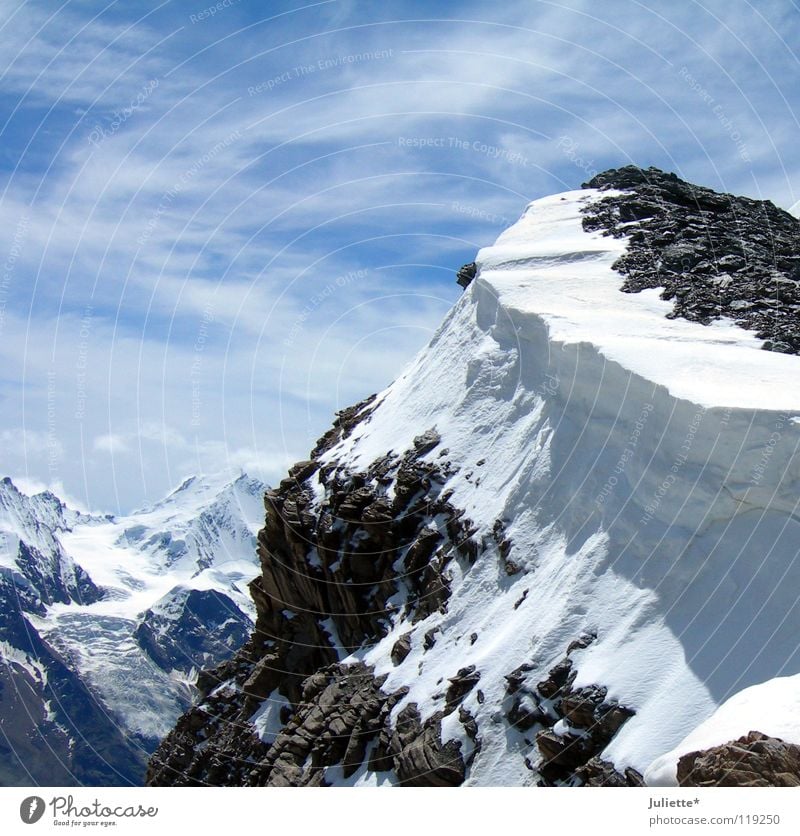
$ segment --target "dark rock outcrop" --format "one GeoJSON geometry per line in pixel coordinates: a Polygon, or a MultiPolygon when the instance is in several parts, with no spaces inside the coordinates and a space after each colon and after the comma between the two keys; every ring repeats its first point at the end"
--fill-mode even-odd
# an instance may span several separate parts
{"type": "MultiPolygon", "coordinates": [[[[258,616],[253,634],[239,653],[213,670],[203,671],[198,679],[202,702],[185,714],[151,759],[147,783],[163,785],[324,785],[326,769],[339,768],[346,779],[366,763],[374,771],[391,770],[396,783],[427,786],[461,784],[467,769],[458,743],[441,741],[441,711],[424,720],[415,706],[405,706],[393,721],[389,713],[403,694],[386,693],[368,666],[341,665],[338,660],[386,635],[397,617],[412,624],[447,607],[449,591],[447,566],[452,560],[473,561],[478,552],[473,523],[451,504],[443,486],[453,471],[440,454],[433,462],[426,459],[441,443],[435,428],[420,434],[405,454],[388,453],[359,473],[319,458],[371,415],[372,397],[338,414],[334,427],[317,444],[310,459],[296,464],[277,489],[266,491],[266,522],[257,539],[262,572],[250,585],[258,616]],[[264,739],[257,735],[253,717],[270,701],[285,703],[277,734],[264,739]]],[[[444,711],[454,711],[479,679],[479,673],[464,668],[450,682],[444,711]]],[[[400,665],[412,651],[408,632],[395,643],[391,656],[400,665]]]]}
{"type": "Polygon", "coordinates": [[[410,636],[410,632],[400,637],[394,644],[391,651],[391,657],[394,664],[399,666],[405,660],[411,651],[410,636]]]}
{"type": "Polygon", "coordinates": [[[471,262],[462,266],[457,272],[457,282],[462,288],[466,289],[470,284],[474,278],[477,272],[477,266],[475,262],[471,262]]]}
{"type": "Polygon", "coordinates": [[[659,169],[629,166],[600,173],[583,185],[588,188],[624,190],[625,194],[606,197],[586,207],[583,228],[629,239],[628,251],[613,265],[624,277],[623,291],[637,292],[647,288],[664,288],[660,296],[674,304],[671,316],[706,324],[723,316],[743,327],[756,332],[768,350],[800,354],[800,318],[796,315],[800,299],[800,221],[770,202],[724,194],[691,184],[659,169]]]}
{"type": "Polygon", "coordinates": [[[678,783],[682,786],[706,787],[711,786],[742,787],[800,787],[800,747],[766,735],[757,731],[752,731],[739,739],[707,750],[688,753],[679,759],[677,770],[678,783]]]}
{"type": "Polygon", "coordinates": [[[585,780],[585,769],[594,762],[627,720],[634,714],[633,710],[614,701],[606,699],[606,688],[595,686],[572,689],[575,673],[571,666],[561,663],[553,669],[544,683],[550,696],[549,713],[562,722],[566,729],[557,732],[552,727],[537,733],[535,740],[543,760],[539,769],[541,776],[540,784],[555,785],[585,780]]]}
{"type": "Polygon", "coordinates": [[[480,681],[481,673],[476,670],[474,664],[465,668],[460,669],[455,676],[449,679],[449,684],[445,696],[445,714],[452,712],[458,707],[465,697],[474,687],[480,681]]]}
{"type": "Polygon", "coordinates": [[[157,665],[165,671],[179,670],[187,672],[194,668],[215,666],[226,660],[245,643],[253,626],[229,597],[216,590],[192,590],[179,587],[172,590],[155,606],[144,613],[133,634],[136,641],[157,665]]]}

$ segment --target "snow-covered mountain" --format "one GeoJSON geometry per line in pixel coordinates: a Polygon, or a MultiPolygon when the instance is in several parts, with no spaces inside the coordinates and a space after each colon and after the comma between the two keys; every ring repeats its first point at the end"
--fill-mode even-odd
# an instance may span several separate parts
{"type": "MultiPolygon", "coordinates": [[[[698,741],[723,743],[712,733],[691,734],[705,720],[724,737],[792,731],[797,723],[769,721],[772,705],[748,697],[737,712],[737,693],[800,670],[800,562],[797,558],[800,535],[800,365],[798,333],[800,222],[768,203],[720,195],[658,171],[631,167],[601,174],[583,188],[531,202],[518,222],[458,273],[465,291],[427,347],[385,391],[339,414],[333,428],[267,499],[266,524],[259,537],[261,575],[253,585],[258,627],[240,653],[204,678],[201,703],[185,714],[149,763],[152,784],[362,784],[471,785],[675,783],[678,759],[698,741]]],[[[796,675],[756,693],[781,693],[780,712],[800,697],[796,675]]],[[[783,745],[753,737],[754,758],[783,745]]]]}
{"type": "Polygon", "coordinates": [[[147,756],[192,701],[198,670],[223,662],[243,644],[253,628],[254,608],[246,586],[256,573],[255,535],[262,522],[265,485],[244,475],[232,482],[199,476],[188,480],[159,503],[125,517],[86,515],[70,509],[49,491],[27,497],[7,478],[0,483],[0,747],[0,784],[88,785],[142,783],[147,756]]]}

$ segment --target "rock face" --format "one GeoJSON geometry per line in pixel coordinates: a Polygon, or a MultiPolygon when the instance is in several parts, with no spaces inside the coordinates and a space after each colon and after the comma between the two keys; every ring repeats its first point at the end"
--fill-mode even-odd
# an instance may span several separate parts
{"type": "Polygon", "coordinates": [[[333,665],[322,669],[303,682],[302,701],[283,729],[278,733],[264,756],[248,777],[251,783],[268,786],[310,786],[324,784],[325,768],[340,765],[342,777],[347,779],[362,765],[368,745],[375,739],[396,699],[386,695],[380,689],[382,681],[375,678],[371,669],[363,664],[348,665],[333,665]]]}
{"type": "MultiPolygon", "coordinates": [[[[658,350],[673,339],[694,368],[727,369],[726,347],[700,325],[765,297],[762,269],[771,256],[754,220],[762,210],[781,227],[780,265],[795,229],[773,208],[750,205],[745,241],[755,266],[752,277],[721,256],[709,270],[697,256],[710,257],[701,236],[686,233],[705,223],[714,253],[729,240],[730,215],[743,212],[737,200],[691,187],[664,173],[625,169],[598,177],[591,193],[570,192],[532,202],[519,222],[461,271],[466,289],[428,345],[387,390],[339,413],[332,428],[265,498],[265,524],[258,536],[259,574],[250,587],[256,610],[255,630],[238,654],[198,677],[199,702],[183,716],[149,761],[148,782],[154,785],[455,785],[636,786],[666,743],[680,743],[691,721],[714,712],[718,698],[746,676],[767,680],[797,654],[795,615],[797,579],[796,449],[798,426],[776,408],[755,411],[728,391],[703,406],[664,385],[655,363],[637,367],[626,350],[613,354],[645,306],[647,331],[635,333],[634,348],[658,350]],[[632,292],[660,286],[690,323],[674,324],[620,289],[632,292]],[[703,307],[719,271],[750,289],[721,297],[723,308],[703,307]],[[598,309],[578,295],[591,284],[598,309]],[[605,344],[606,310],[615,321],[605,344]],[[629,252],[621,238],[634,231],[629,252]]],[[[737,333],[735,346],[755,368],[789,381],[795,357],[766,354],[737,333]]],[[[767,320],[748,317],[747,326],[759,330],[767,320]]]]}
{"type": "Polygon", "coordinates": [[[800,747],[752,730],[737,740],[700,752],[692,752],[681,757],[678,763],[677,776],[680,785],[704,787],[713,786],[740,787],[762,786],[795,787],[800,785],[800,747]]]}
{"type": "Polygon", "coordinates": [[[800,354],[800,318],[796,315],[800,299],[800,221],[769,202],[725,194],[688,183],[658,169],[629,166],[599,174],[583,185],[588,188],[624,190],[625,194],[606,198],[588,207],[583,227],[588,231],[601,230],[612,236],[629,236],[629,249],[613,266],[625,276],[624,291],[637,292],[647,288],[664,288],[661,297],[674,303],[672,315],[704,324],[725,316],[744,328],[755,331],[767,350],[800,354]]]}
{"type": "MultiPolygon", "coordinates": [[[[257,611],[256,631],[239,655],[215,670],[203,672],[198,683],[207,701],[186,715],[152,758],[148,778],[150,784],[239,783],[253,785],[304,785],[325,783],[324,769],[340,765],[344,779],[364,764],[368,745],[375,741],[378,751],[370,757],[373,771],[395,770],[397,782],[412,785],[451,785],[463,781],[464,767],[457,742],[441,743],[437,717],[422,721],[416,709],[407,705],[393,728],[388,723],[388,713],[403,693],[385,693],[367,665],[338,665],[338,659],[387,634],[391,617],[399,615],[412,624],[445,607],[449,596],[447,566],[454,558],[469,563],[477,553],[469,520],[450,504],[442,488],[450,469],[446,459],[424,460],[441,442],[435,430],[423,432],[403,455],[386,454],[361,473],[334,466],[321,467],[318,457],[370,416],[370,399],[340,413],[331,431],[318,443],[310,460],[296,464],[277,490],[266,491],[266,523],[258,538],[262,573],[250,584],[257,611]],[[276,738],[266,741],[256,739],[253,716],[272,700],[284,703],[288,719],[276,738]],[[321,505],[314,504],[309,479],[315,474],[326,492],[321,505]],[[219,763],[239,762],[243,751],[249,752],[248,766],[220,773],[219,763]]],[[[453,711],[481,676],[473,670],[460,670],[450,682],[446,706],[453,711]]],[[[400,665],[411,648],[399,638],[393,658],[400,665]]]]}

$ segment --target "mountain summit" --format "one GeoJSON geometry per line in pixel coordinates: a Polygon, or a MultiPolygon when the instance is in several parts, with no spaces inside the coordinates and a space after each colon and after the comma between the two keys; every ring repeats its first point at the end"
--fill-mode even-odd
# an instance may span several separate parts
{"type": "MultiPolygon", "coordinates": [[[[713,783],[734,741],[783,772],[800,740],[787,707],[800,691],[797,633],[800,624],[797,497],[800,480],[800,399],[795,266],[800,223],[771,204],[715,193],[654,169],[628,167],[599,175],[582,189],[539,199],[458,277],[466,289],[430,342],[386,390],[338,414],[334,426],[266,499],[266,522],[257,539],[261,573],[250,586],[257,614],[254,632],[238,655],[200,676],[201,701],[182,717],[151,759],[148,780],[157,785],[501,785],[713,783]]],[[[750,762],[735,775],[753,775],[750,762]]]]}
{"type": "Polygon", "coordinates": [[[583,187],[622,190],[621,194],[607,197],[587,208],[584,229],[626,238],[627,251],[613,266],[625,276],[623,289],[632,293],[648,288],[663,288],[660,298],[671,301],[674,307],[668,315],[708,324],[725,316],[739,326],[756,332],[767,350],[800,354],[800,235],[800,220],[770,202],[717,193],[710,189],[691,184],[655,168],[644,170],[630,166],[598,174],[583,187]]]}

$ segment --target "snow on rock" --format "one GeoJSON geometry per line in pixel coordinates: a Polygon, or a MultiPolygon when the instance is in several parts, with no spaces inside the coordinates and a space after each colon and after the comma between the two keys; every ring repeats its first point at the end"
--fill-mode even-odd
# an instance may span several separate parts
{"type": "Polygon", "coordinates": [[[678,760],[684,755],[696,751],[703,751],[738,739],[753,731],[758,731],[788,743],[800,744],[800,675],[778,677],[740,691],[720,705],[709,717],[693,730],[672,750],[654,760],[645,773],[645,780],[649,786],[677,786],[676,773],[678,760]]]}
{"type": "MultiPolygon", "coordinates": [[[[97,723],[107,723],[112,736],[118,727],[130,736],[127,779],[138,769],[138,782],[142,782],[142,749],[150,751],[191,702],[198,669],[219,663],[237,650],[252,630],[254,607],[246,586],[256,573],[255,535],[263,520],[263,484],[244,475],[231,482],[221,477],[194,477],[157,504],[122,518],[83,514],[68,508],[50,492],[26,497],[6,478],[0,485],[0,594],[10,612],[0,619],[0,655],[7,666],[25,663],[32,676],[37,675],[43,701],[55,699],[44,686],[54,658],[69,670],[71,694],[77,693],[85,714],[59,716],[60,725],[88,738],[99,735],[97,723]],[[80,716],[92,717],[93,727],[82,727],[80,716]]],[[[60,783],[76,783],[80,768],[59,763],[42,763],[38,780],[48,781],[48,771],[60,783]]],[[[97,782],[113,782],[118,774],[102,764],[91,766],[97,782]]],[[[60,739],[53,752],[70,745],[60,739]]]]}
{"type": "Polygon", "coordinates": [[[583,208],[617,191],[584,189],[536,200],[496,244],[477,253],[475,275],[431,341],[385,391],[340,414],[333,429],[268,499],[267,525],[260,541],[262,573],[254,588],[261,631],[245,653],[218,673],[241,686],[234,696],[216,695],[204,710],[225,718],[225,735],[196,715],[185,715],[151,762],[151,782],[311,783],[326,779],[340,783],[454,783],[504,785],[575,782],[591,757],[591,771],[631,782],[736,692],[784,673],[798,672],[800,496],[800,357],[765,351],[752,333],[725,321],[710,325],[665,317],[672,309],[653,289],[623,294],[621,276],[612,268],[627,240],[584,230],[583,208]],[[281,693],[299,713],[280,736],[282,752],[310,751],[309,734],[347,739],[346,757],[326,742],[315,761],[283,759],[252,731],[253,713],[281,693]],[[334,711],[315,681],[341,694],[351,671],[366,681],[371,710],[334,711]],[[257,768],[208,771],[212,752],[225,762],[246,747],[257,768]],[[432,605],[407,581],[423,555],[432,605]],[[291,738],[301,721],[308,726],[302,741],[291,738]],[[369,732],[371,755],[358,748],[369,732]],[[202,735],[202,752],[188,756],[202,735]]]}
{"type": "Polygon", "coordinates": [[[451,674],[453,657],[482,671],[483,706],[472,697],[465,704],[477,717],[484,744],[469,782],[515,784],[526,779],[522,757],[509,757],[507,731],[494,717],[508,671],[527,658],[545,669],[583,628],[597,631],[598,641],[581,654],[576,685],[599,683],[636,712],[604,754],[620,765],[643,769],[735,690],[800,664],[796,638],[800,568],[796,562],[800,432],[790,413],[800,409],[800,358],[763,352],[751,333],[730,325],[709,326],[663,318],[669,306],[651,292],[624,295],[611,265],[625,246],[624,240],[583,232],[581,207],[609,191],[580,190],[533,201],[519,221],[477,257],[478,275],[426,349],[378,399],[371,417],[322,459],[360,470],[390,449],[403,450],[424,427],[435,426],[458,474],[447,482],[454,502],[487,536],[497,520],[508,520],[513,559],[531,573],[508,583],[487,560],[455,580],[447,612],[429,617],[413,634],[419,637],[436,624],[444,637],[425,655],[417,638],[407,663],[394,669],[389,651],[404,625],[366,653],[364,659],[389,676],[385,688],[409,686],[408,699],[432,709],[436,681],[451,674]],[[478,633],[476,645],[465,648],[463,636],[478,633]],[[524,586],[529,592],[521,606],[512,608],[524,586]]]}

